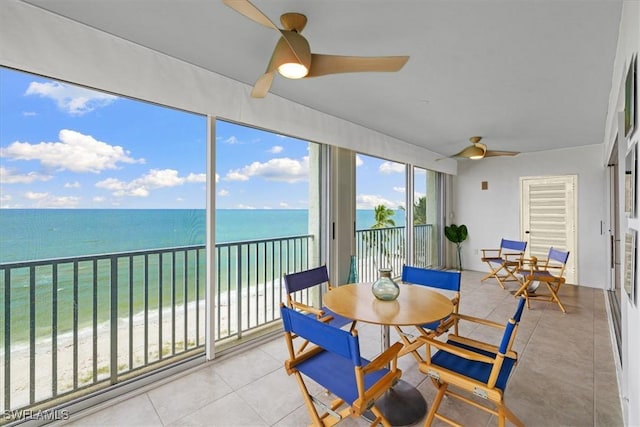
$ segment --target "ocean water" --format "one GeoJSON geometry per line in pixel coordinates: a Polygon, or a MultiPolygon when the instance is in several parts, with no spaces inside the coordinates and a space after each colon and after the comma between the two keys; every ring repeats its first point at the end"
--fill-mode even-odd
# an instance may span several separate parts
{"type": "MultiPolygon", "coordinates": [[[[158,209],[99,209],[93,210],[75,209],[0,209],[0,263],[67,257],[204,244],[205,240],[205,210],[158,209]]],[[[308,213],[304,210],[232,210],[216,210],[216,243],[230,242],[307,234],[308,226],[308,213]]],[[[375,222],[373,210],[357,210],[356,229],[370,228],[375,222]]],[[[398,210],[393,217],[397,225],[404,225],[404,211],[398,210]]]]}
{"type": "MultiPolygon", "coordinates": [[[[129,210],[125,209],[93,210],[46,209],[37,210],[1,209],[0,214],[0,263],[40,260],[205,244],[205,210],[129,210]]],[[[303,210],[217,210],[216,215],[216,243],[232,242],[308,234],[308,212],[303,210]]],[[[93,269],[88,262],[79,266],[78,308],[79,327],[87,327],[93,322],[93,299],[95,293],[99,303],[96,312],[98,323],[109,319],[109,271],[108,262],[98,268],[99,281],[108,285],[95,289],[91,288],[93,269]]],[[[10,309],[12,342],[28,340],[31,301],[28,269],[13,269],[10,309]]],[[[36,268],[36,289],[34,298],[36,310],[36,336],[50,336],[53,301],[50,267],[41,272],[36,268]]],[[[58,334],[73,329],[73,271],[70,264],[60,266],[57,296],[58,334]]],[[[162,305],[166,307],[171,300],[171,289],[158,289],[158,277],[151,273],[148,305],[152,308],[159,306],[158,295],[164,294],[162,305]]],[[[120,281],[118,313],[129,312],[128,283],[126,278],[120,281]]],[[[373,210],[359,210],[357,214],[356,229],[370,228],[374,223],[373,210]]],[[[143,309],[144,299],[141,286],[135,286],[133,293],[133,310],[136,314],[143,309]]],[[[5,303],[5,283],[3,274],[0,278],[0,319],[4,319],[5,303]]],[[[185,287],[190,289],[187,299],[192,301],[196,284],[191,279],[185,287]]],[[[177,286],[176,303],[184,303],[183,286],[177,286]]],[[[150,256],[150,271],[155,272],[161,261],[150,256]]],[[[394,217],[396,224],[403,225],[404,211],[397,211],[394,217]]],[[[142,277],[134,277],[134,283],[141,283],[142,277]]],[[[228,272],[218,272],[219,277],[226,277],[228,272]]],[[[170,267],[164,267],[165,274],[170,273],[170,267]]],[[[172,280],[167,276],[164,287],[172,280]]],[[[181,278],[181,271],[176,271],[176,277],[181,278]]],[[[178,260],[177,269],[182,268],[182,263],[178,260]]],[[[200,276],[204,277],[204,261],[200,276]]],[[[204,296],[204,288],[199,295],[204,296]]]]}

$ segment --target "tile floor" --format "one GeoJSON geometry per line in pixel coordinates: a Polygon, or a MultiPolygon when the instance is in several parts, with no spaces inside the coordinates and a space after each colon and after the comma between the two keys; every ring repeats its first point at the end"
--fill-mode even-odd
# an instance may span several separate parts
{"type": "MultiPolygon", "coordinates": [[[[534,301],[530,310],[525,309],[514,347],[521,357],[506,391],[506,403],[527,426],[623,426],[619,397],[603,291],[566,285],[560,292],[568,312],[564,315],[555,304],[534,301]]],[[[287,376],[283,368],[283,362],[287,356],[284,340],[279,337],[242,354],[224,358],[191,370],[157,386],[102,404],[100,409],[71,415],[70,426],[307,426],[310,421],[294,378],[287,376]]],[[[498,287],[495,281],[478,282],[484,273],[464,271],[460,312],[503,322],[514,312],[515,301],[511,293],[498,287]]],[[[452,399],[444,399],[443,411],[464,425],[477,426],[496,425],[496,419],[490,415],[452,399]]],[[[429,403],[434,398],[434,386],[417,369],[415,360],[409,355],[399,361],[404,380],[417,387],[429,403]]],[[[363,355],[371,358],[380,351],[380,327],[360,323],[358,327],[363,355]]],[[[340,426],[368,426],[364,420],[348,418],[340,426]]],[[[322,395],[322,390],[317,386],[312,392],[322,395]]],[[[422,419],[414,425],[423,425],[422,419]]]]}

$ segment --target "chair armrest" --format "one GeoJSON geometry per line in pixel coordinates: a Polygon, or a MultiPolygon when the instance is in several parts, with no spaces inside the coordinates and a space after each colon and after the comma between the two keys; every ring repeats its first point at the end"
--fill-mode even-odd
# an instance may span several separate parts
{"type": "Polygon", "coordinates": [[[530,272],[534,271],[539,270],[539,262],[540,260],[536,257],[532,257],[528,258],[523,258],[520,260],[520,264],[517,269],[518,272],[530,272]]]}
{"type": "Polygon", "coordinates": [[[505,326],[506,325],[486,319],[471,316],[462,314],[454,314],[453,316],[457,317],[459,320],[463,320],[471,322],[504,330],[505,326]]]}
{"type": "Polygon", "coordinates": [[[300,363],[308,359],[317,355],[325,350],[318,346],[314,346],[309,348],[302,353],[296,356],[292,359],[285,360],[285,369],[288,375],[291,375],[295,370],[294,368],[300,363]]]}
{"type": "Polygon", "coordinates": [[[487,254],[491,254],[496,256],[500,256],[501,250],[502,249],[481,249],[482,253],[482,258],[487,257],[487,254]]]}
{"type": "Polygon", "coordinates": [[[521,252],[516,252],[514,253],[503,253],[504,258],[508,260],[511,258],[515,258],[519,260],[519,259],[523,258],[523,253],[521,252]]]}
{"type": "MultiPolygon", "coordinates": [[[[463,344],[471,346],[486,351],[497,354],[499,353],[499,346],[488,343],[470,338],[461,336],[451,335],[449,337],[449,341],[454,341],[463,344]]],[[[517,353],[513,350],[509,350],[504,356],[517,360],[517,353]]]]}
{"type": "Polygon", "coordinates": [[[403,343],[397,342],[379,355],[367,365],[363,368],[363,372],[365,375],[372,372],[385,368],[392,360],[396,359],[398,354],[403,347],[403,343]]]}
{"type": "Polygon", "coordinates": [[[305,312],[312,313],[318,316],[319,318],[323,316],[325,313],[320,309],[313,307],[307,305],[296,301],[292,301],[292,307],[305,312]]]}
{"type": "Polygon", "coordinates": [[[431,346],[435,347],[439,350],[444,351],[469,360],[482,362],[492,364],[494,363],[494,359],[490,357],[474,352],[470,350],[447,343],[438,340],[430,337],[421,336],[416,339],[423,341],[427,345],[428,351],[430,351],[429,347],[431,346]]]}

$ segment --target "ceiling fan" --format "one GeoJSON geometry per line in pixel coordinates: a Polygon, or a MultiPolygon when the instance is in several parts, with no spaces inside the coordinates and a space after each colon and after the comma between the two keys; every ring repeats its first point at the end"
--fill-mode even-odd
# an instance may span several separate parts
{"type": "Polygon", "coordinates": [[[510,156],[514,156],[520,154],[519,152],[511,151],[504,151],[488,150],[486,145],[480,142],[482,137],[478,136],[474,136],[469,139],[472,145],[467,147],[459,152],[449,157],[459,157],[471,159],[475,160],[480,159],[487,157],[510,156]]]}
{"type": "Polygon", "coordinates": [[[285,77],[295,79],[321,76],[330,74],[354,72],[392,72],[399,71],[408,60],[409,56],[393,56],[371,57],[327,55],[311,53],[309,43],[300,33],[308,22],[305,15],[297,13],[285,13],[279,18],[283,28],[279,28],[260,10],[247,0],[223,0],[224,4],[250,19],[260,24],[277,31],[281,36],[276,45],[265,73],[257,80],[251,93],[252,98],[264,98],[271,86],[276,70],[285,77]]]}

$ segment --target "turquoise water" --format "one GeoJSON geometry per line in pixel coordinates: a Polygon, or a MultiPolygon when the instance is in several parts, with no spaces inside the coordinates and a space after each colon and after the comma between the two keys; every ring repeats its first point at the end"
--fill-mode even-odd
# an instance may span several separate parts
{"type": "MultiPolygon", "coordinates": [[[[88,255],[204,244],[205,240],[205,210],[108,209],[93,210],[47,209],[0,209],[0,263],[88,255]]],[[[304,210],[238,210],[216,210],[216,242],[220,243],[307,234],[308,213],[304,210]]],[[[374,223],[373,210],[358,210],[356,224],[357,229],[370,228],[374,223]]],[[[405,212],[398,210],[394,217],[397,225],[403,225],[405,212]]]]}
{"type": "MultiPolygon", "coordinates": [[[[205,244],[205,210],[64,210],[58,209],[36,210],[4,209],[0,211],[0,263],[95,255],[140,250],[199,245],[205,244]]],[[[220,243],[308,234],[308,212],[303,210],[217,210],[216,215],[216,242],[220,243]]],[[[178,284],[174,290],[171,286],[171,257],[164,256],[162,261],[156,256],[149,256],[149,284],[147,303],[150,310],[168,306],[173,298],[178,306],[195,298],[197,286],[201,299],[204,295],[204,278],[198,285],[191,276],[184,282],[182,276],[184,258],[178,254],[175,275],[178,284]],[[163,274],[161,281],[158,267],[161,263],[163,274]]],[[[93,324],[94,294],[97,299],[96,316],[98,322],[108,321],[110,314],[110,270],[108,261],[99,262],[95,271],[90,260],[79,264],[78,277],[78,321],[80,328],[93,324]],[[101,285],[94,289],[92,285],[94,273],[101,285]]],[[[11,280],[11,302],[10,307],[12,341],[23,341],[28,339],[31,306],[28,269],[13,269],[11,280]]],[[[37,336],[50,336],[52,327],[53,296],[50,267],[37,267],[36,271],[35,306],[35,327],[37,336]]],[[[133,259],[135,275],[131,286],[133,302],[130,308],[128,264],[118,266],[122,277],[118,277],[118,314],[125,317],[130,309],[136,314],[144,309],[144,292],[142,286],[143,256],[133,259]]],[[[74,272],[71,264],[62,264],[59,269],[57,283],[57,332],[62,333],[73,329],[73,312],[74,272]]],[[[363,210],[357,212],[357,229],[369,228],[374,222],[373,211],[363,210]]],[[[0,279],[0,319],[4,319],[5,301],[5,284],[3,275],[0,279]]],[[[200,256],[200,277],[205,278],[205,260],[203,251],[200,256]]],[[[397,211],[395,218],[397,224],[402,225],[405,212],[397,211]]],[[[231,272],[219,271],[217,276],[223,280],[231,272]]],[[[189,254],[188,262],[195,262],[196,252],[189,254]]],[[[233,271],[237,262],[234,258],[230,263],[233,271]]],[[[228,263],[222,262],[221,271],[228,263]]],[[[230,256],[221,253],[222,259],[230,256]]]]}

